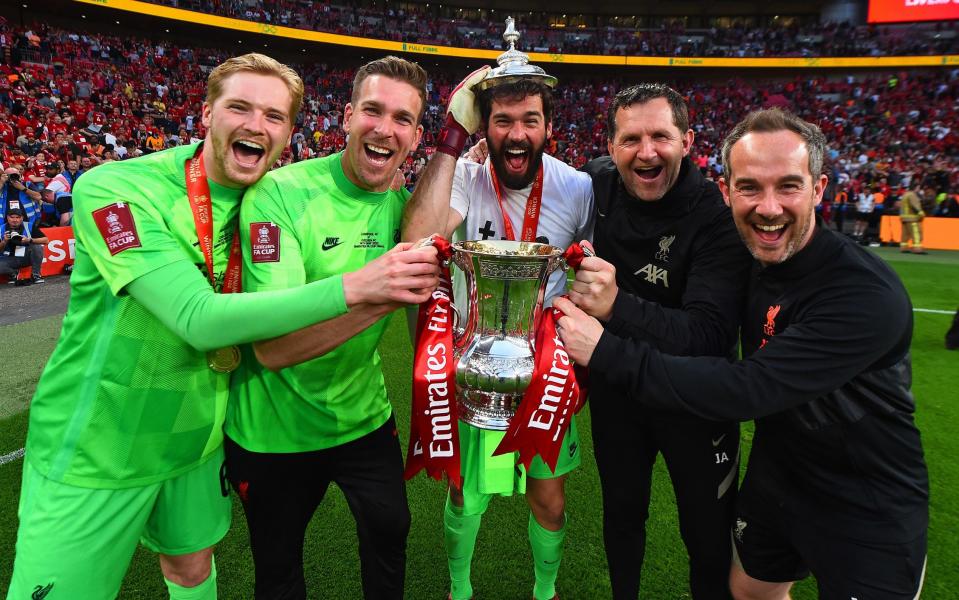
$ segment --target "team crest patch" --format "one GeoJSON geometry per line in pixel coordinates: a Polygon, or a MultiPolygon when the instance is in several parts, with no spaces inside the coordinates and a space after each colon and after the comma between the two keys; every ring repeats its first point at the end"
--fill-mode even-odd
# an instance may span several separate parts
{"type": "Polygon", "coordinates": [[[763,327],[764,334],[768,336],[774,336],[776,332],[776,325],[775,320],[781,309],[781,305],[772,305],[767,309],[766,322],[763,327]]]}
{"type": "Polygon", "coordinates": [[[255,222],[250,224],[251,254],[252,263],[279,262],[280,258],[280,230],[279,226],[271,222],[255,222]]]}
{"type": "Polygon", "coordinates": [[[104,240],[111,255],[115,255],[127,249],[141,247],[134,220],[128,204],[121,201],[93,211],[92,216],[104,240]]]}
{"type": "Polygon", "coordinates": [[[656,259],[663,262],[668,262],[669,258],[670,247],[676,238],[675,234],[670,236],[662,236],[659,242],[659,250],[656,254],[656,259]]]}

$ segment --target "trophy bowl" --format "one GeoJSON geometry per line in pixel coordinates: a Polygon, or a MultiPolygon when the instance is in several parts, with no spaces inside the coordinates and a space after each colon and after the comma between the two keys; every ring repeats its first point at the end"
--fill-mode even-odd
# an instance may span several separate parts
{"type": "Polygon", "coordinates": [[[565,265],[560,248],[541,243],[498,240],[463,241],[453,244],[453,262],[464,272],[467,292],[466,299],[455,299],[466,308],[465,315],[460,314],[454,336],[454,355],[457,360],[456,372],[457,398],[460,419],[480,429],[506,430],[530,382],[534,368],[534,352],[535,334],[541,318],[545,292],[550,273],[565,265]]]}

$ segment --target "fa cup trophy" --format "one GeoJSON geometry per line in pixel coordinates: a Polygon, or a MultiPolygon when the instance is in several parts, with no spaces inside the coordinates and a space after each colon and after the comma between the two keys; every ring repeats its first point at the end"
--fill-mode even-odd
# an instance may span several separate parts
{"type": "MultiPolygon", "coordinates": [[[[466,308],[461,328],[455,332],[457,397],[460,419],[481,429],[506,430],[529,383],[533,372],[533,345],[542,310],[545,289],[550,274],[563,264],[561,248],[525,241],[500,241],[487,240],[455,243],[453,260],[466,276],[467,298],[454,298],[455,303],[466,308]]],[[[554,88],[558,80],[530,62],[528,55],[515,48],[520,36],[512,17],[507,17],[503,38],[509,45],[509,49],[498,57],[498,67],[492,69],[473,89],[479,91],[524,80],[536,80],[554,88]]]]}
{"type": "Polygon", "coordinates": [[[541,320],[545,290],[550,274],[564,264],[561,249],[541,243],[485,240],[454,243],[453,262],[465,273],[467,298],[454,298],[454,302],[466,306],[460,327],[454,327],[454,355],[456,359],[456,382],[459,419],[482,429],[506,430],[531,380],[534,368],[534,348],[535,334],[541,320]]]}
{"type": "MultiPolygon", "coordinates": [[[[532,187],[519,240],[476,240],[451,243],[438,237],[431,240],[444,264],[442,282],[429,301],[420,307],[414,368],[411,445],[407,460],[407,478],[424,468],[434,479],[446,474],[454,485],[458,485],[460,473],[456,419],[481,429],[506,432],[494,454],[516,451],[525,465],[538,453],[554,469],[559,445],[581,398],[572,364],[555,329],[557,314],[543,306],[549,278],[558,269],[577,265],[584,252],[575,243],[569,250],[534,241],[542,195],[542,169],[532,187]],[[454,296],[447,265],[454,264],[465,277],[465,294],[459,286],[454,296]]],[[[510,17],[503,37],[510,47],[497,59],[498,65],[471,88],[478,92],[531,79],[553,88],[558,80],[530,62],[528,56],[515,48],[520,35],[510,17]]],[[[513,238],[512,226],[507,226],[507,236],[513,238]]]]}

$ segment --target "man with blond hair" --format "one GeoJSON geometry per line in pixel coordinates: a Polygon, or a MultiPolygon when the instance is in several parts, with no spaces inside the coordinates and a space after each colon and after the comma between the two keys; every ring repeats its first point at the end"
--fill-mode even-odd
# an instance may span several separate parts
{"type": "Polygon", "coordinates": [[[213,547],[229,529],[231,509],[220,475],[223,459],[222,428],[229,388],[229,374],[239,359],[238,344],[280,336],[347,312],[353,306],[377,305],[409,299],[409,292],[390,285],[421,254],[394,252],[354,273],[272,293],[239,293],[240,258],[237,218],[244,189],[261,179],[287,145],[303,94],[303,82],[293,70],[264,55],[249,54],[226,61],[211,72],[201,119],[207,131],[205,140],[125,162],[105,164],[78,180],[75,195],[76,268],[71,279],[71,299],[58,344],[40,380],[30,410],[14,572],[7,598],[115,599],[138,541],[157,553],[171,599],[216,599],[213,547]]]}

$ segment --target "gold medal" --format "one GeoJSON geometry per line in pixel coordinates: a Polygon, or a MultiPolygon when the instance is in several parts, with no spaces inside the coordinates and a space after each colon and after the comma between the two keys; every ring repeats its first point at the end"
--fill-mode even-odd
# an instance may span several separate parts
{"type": "Polygon", "coordinates": [[[236,369],[240,362],[241,355],[238,346],[234,345],[207,352],[207,359],[209,368],[218,373],[229,373],[236,369]]]}

